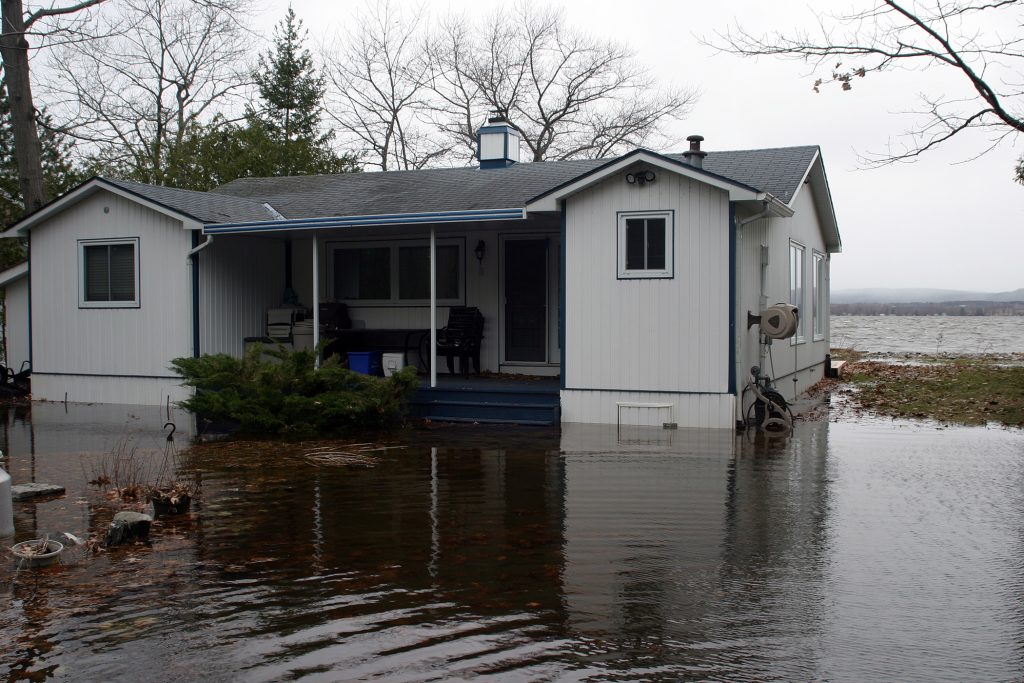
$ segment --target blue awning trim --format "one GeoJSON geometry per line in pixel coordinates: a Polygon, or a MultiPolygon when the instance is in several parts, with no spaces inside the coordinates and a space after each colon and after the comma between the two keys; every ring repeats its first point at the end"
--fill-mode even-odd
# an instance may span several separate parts
{"type": "Polygon", "coordinates": [[[206,224],[203,228],[204,234],[244,233],[287,230],[303,230],[373,226],[488,221],[526,220],[526,212],[524,208],[511,208],[507,209],[469,210],[404,214],[389,214],[341,217],[335,217],[235,223],[206,224]]]}

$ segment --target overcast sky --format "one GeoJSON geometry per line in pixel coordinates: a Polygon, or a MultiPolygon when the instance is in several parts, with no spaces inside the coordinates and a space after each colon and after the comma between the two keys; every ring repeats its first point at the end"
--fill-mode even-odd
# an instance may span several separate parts
{"type": "MultiPolygon", "coordinates": [[[[663,82],[696,87],[702,93],[693,113],[673,130],[681,140],[693,132],[705,136],[704,150],[738,149],[817,144],[822,150],[843,242],[843,252],[833,257],[832,290],[869,287],[930,287],[999,292],[1024,287],[1024,186],[1012,182],[1014,162],[1024,151],[1023,136],[1015,148],[1008,143],[978,159],[967,161],[988,144],[983,134],[969,133],[920,158],[919,162],[863,171],[858,164],[858,154],[881,150],[910,126],[913,119],[901,113],[919,105],[918,92],[952,95],[963,91],[963,83],[951,72],[894,72],[856,80],[854,91],[844,93],[833,87],[815,95],[806,65],[767,58],[753,61],[718,53],[696,41],[695,35],[710,35],[738,21],[752,31],[812,26],[816,18],[808,3],[785,0],[725,0],[719,2],[568,0],[560,3],[570,24],[598,36],[619,38],[634,49],[639,60],[663,82]]],[[[291,4],[316,41],[335,32],[361,3],[320,0],[292,0],[291,4]]],[[[470,14],[489,11],[497,4],[457,0],[427,1],[427,10],[438,15],[452,9],[470,14]]],[[[270,27],[284,15],[288,1],[267,0],[259,25],[270,27]]],[[[685,141],[674,148],[661,152],[682,151],[685,141]]]]}

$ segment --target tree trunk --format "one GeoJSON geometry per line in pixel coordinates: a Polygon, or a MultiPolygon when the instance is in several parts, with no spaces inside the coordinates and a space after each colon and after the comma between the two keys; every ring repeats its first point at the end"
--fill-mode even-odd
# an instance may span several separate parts
{"type": "Polygon", "coordinates": [[[19,181],[26,214],[39,209],[46,202],[41,157],[41,147],[36,126],[35,112],[29,75],[29,44],[25,37],[24,13],[22,0],[1,0],[3,32],[0,36],[0,53],[3,61],[5,82],[12,122],[15,155],[19,173],[19,181]]]}

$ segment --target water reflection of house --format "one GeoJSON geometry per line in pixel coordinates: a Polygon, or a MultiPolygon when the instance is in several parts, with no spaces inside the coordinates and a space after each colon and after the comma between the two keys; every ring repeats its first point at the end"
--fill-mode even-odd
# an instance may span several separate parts
{"type": "MultiPolygon", "coordinates": [[[[31,336],[34,396],[45,399],[160,404],[187,395],[167,366],[172,358],[219,352],[241,355],[245,339],[268,334],[267,311],[298,301],[314,342],[320,333],[320,302],[343,302],[368,331],[400,330],[409,363],[452,307],[477,307],[485,318],[481,365],[493,373],[559,376],[545,420],[615,424],[622,404],[631,404],[631,423],[731,428],[743,413],[738,398],[750,366],[758,361],[758,332],[747,328],[747,313],[779,301],[792,302],[804,312],[797,338],[773,360],[778,375],[799,390],[820,379],[828,347],[828,265],[841,243],[819,148],[812,146],[736,151],[703,151],[695,135],[689,152],[664,155],[641,149],[610,159],[518,163],[518,132],[502,119],[480,129],[480,167],[238,180],[211,192],[194,192],[101,178],[92,179],[12,227],[7,235],[31,235],[31,336]]],[[[477,405],[472,388],[460,387],[464,399],[438,398],[431,410],[477,405]]],[[[523,420],[525,400],[504,404],[499,420],[523,420]]],[[[425,358],[436,358],[436,350],[426,341],[425,358]]]]}
{"type": "MultiPolygon", "coordinates": [[[[415,604],[424,598],[417,591],[434,591],[432,599],[447,595],[464,609],[490,612],[527,606],[553,608],[561,604],[559,579],[562,569],[562,481],[560,461],[545,452],[471,449],[409,449],[373,468],[317,467],[303,457],[302,448],[276,444],[272,453],[242,445],[223,444],[198,447],[204,464],[203,513],[198,519],[202,541],[195,550],[202,563],[231,575],[343,573],[347,578],[332,589],[340,594],[399,590],[415,604]]],[[[274,582],[265,588],[274,593],[274,582]]]]}
{"type": "Polygon", "coordinates": [[[621,655],[626,667],[638,651],[652,671],[690,672],[695,678],[759,680],[771,678],[783,660],[787,671],[806,671],[808,680],[815,677],[815,637],[821,630],[823,585],[827,560],[828,486],[826,468],[828,423],[800,425],[797,437],[747,444],[745,438],[717,430],[681,430],[671,443],[643,443],[637,437],[616,448],[616,430],[583,425],[563,426],[562,449],[565,462],[565,573],[563,578],[568,622],[584,637],[593,639],[595,649],[605,649],[611,666],[621,655]]]}

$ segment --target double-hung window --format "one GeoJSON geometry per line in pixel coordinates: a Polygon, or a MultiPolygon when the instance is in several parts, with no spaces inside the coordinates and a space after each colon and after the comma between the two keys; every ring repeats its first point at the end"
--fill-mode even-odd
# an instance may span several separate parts
{"type": "Polygon", "coordinates": [[[673,264],[674,216],[672,211],[652,211],[650,212],[624,212],[618,214],[618,275],[619,279],[642,278],[672,278],[674,274],[673,264]]]}
{"type": "Polygon", "coordinates": [[[825,264],[825,255],[816,251],[812,251],[813,272],[812,289],[812,295],[813,337],[814,341],[822,341],[825,337],[825,322],[827,313],[826,309],[825,264]]]}
{"type": "MultiPolygon", "coordinates": [[[[334,299],[362,305],[422,305],[430,301],[430,278],[429,243],[422,240],[405,240],[397,242],[339,243],[331,245],[331,271],[332,293],[334,299]]],[[[463,265],[464,259],[464,239],[441,239],[436,242],[436,260],[437,301],[443,305],[462,305],[464,301],[463,265]]]]}
{"type": "Polygon", "coordinates": [[[798,330],[790,343],[801,343],[805,341],[805,322],[807,315],[804,304],[805,273],[804,267],[805,246],[795,242],[790,242],[790,303],[798,308],[798,330]]]}
{"type": "Polygon", "coordinates": [[[80,307],[109,308],[140,306],[139,289],[139,238],[124,239],[80,240],[78,244],[79,250],[79,303],[80,307]]]}

